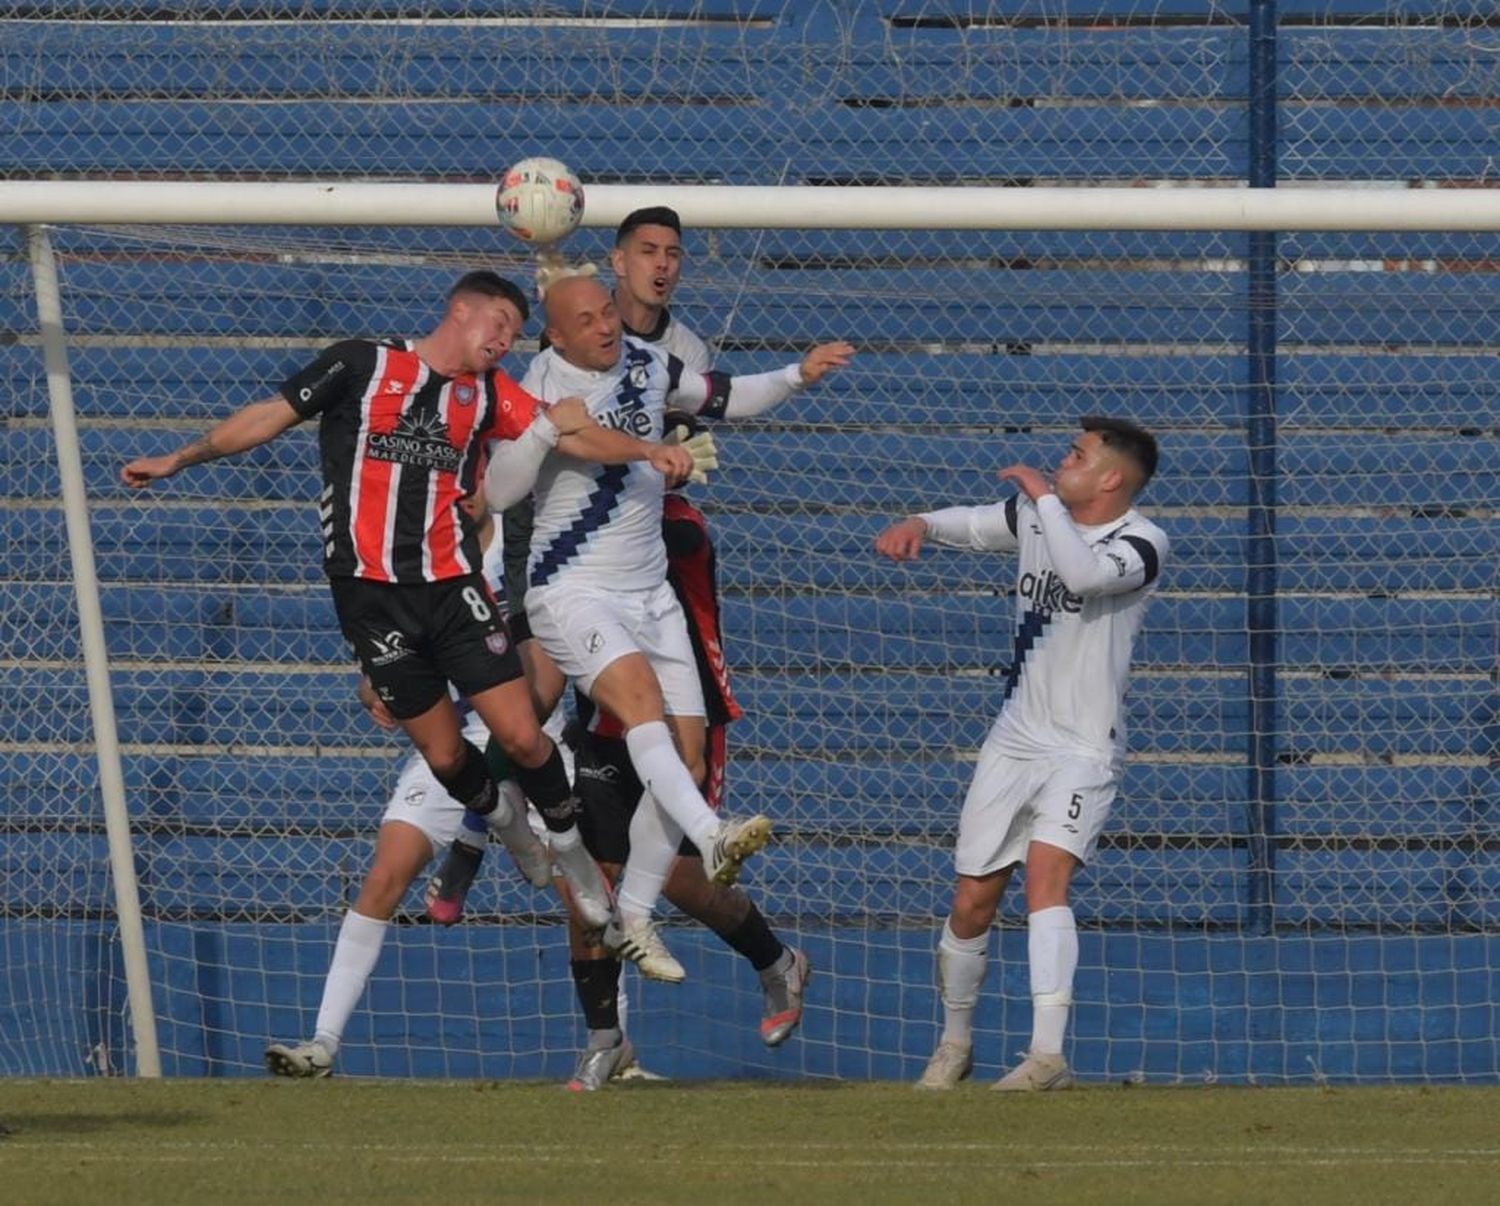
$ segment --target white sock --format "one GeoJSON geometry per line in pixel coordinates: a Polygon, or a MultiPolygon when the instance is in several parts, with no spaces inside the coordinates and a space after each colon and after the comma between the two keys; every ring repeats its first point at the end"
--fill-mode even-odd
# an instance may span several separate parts
{"type": "Polygon", "coordinates": [[[575,825],[564,831],[548,831],[547,836],[548,843],[554,851],[560,852],[570,851],[580,846],[582,842],[581,833],[575,825]]]}
{"type": "Polygon", "coordinates": [[[650,917],[675,860],[682,837],[682,829],[663,812],[652,794],[646,791],[638,802],[629,827],[630,850],[619,885],[617,899],[621,914],[628,919],[650,917]]]}
{"type": "Polygon", "coordinates": [[[345,1025],[363,993],[380,953],[388,928],[388,922],[356,913],[351,909],[343,920],[328,973],[315,1027],[315,1040],[321,1042],[332,1055],[337,1053],[345,1025]]]}
{"type": "Polygon", "coordinates": [[[497,803],[495,809],[485,817],[489,829],[498,833],[513,822],[518,817],[524,819],[526,815],[527,805],[524,795],[514,780],[508,779],[497,784],[497,803]]]}
{"type": "Polygon", "coordinates": [[[627,1020],[630,1003],[627,993],[627,982],[628,978],[624,973],[625,964],[622,968],[618,983],[617,1000],[617,1009],[618,1027],[622,1036],[627,1033],[627,1020]]]}
{"type": "Polygon", "coordinates": [[[971,1047],[973,1016],[986,968],[989,932],[968,939],[960,938],[953,933],[950,920],[945,923],[938,946],[937,969],[945,1016],[945,1024],[942,1041],[971,1047]]]}
{"type": "Polygon", "coordinates": [[[707,851],[719,821],[706,803],[676,749],[668,727],[662,720],[636,726],[628,731],[625,738],[632,763],[645,789],[655,796],[661,807],[701,851],[707,851]]]}
{"type": "Polygon", "coordinates": [[[1074,914],[1068,906],[1056,906],[1032,912],[1028,918],[1028,946],[1031,991],[1034,1011],[1031,1051],[1040,1054],[1061,1054],[1072,996],[1073,981],[1078,961],[1078,941],[1074,914]]]}

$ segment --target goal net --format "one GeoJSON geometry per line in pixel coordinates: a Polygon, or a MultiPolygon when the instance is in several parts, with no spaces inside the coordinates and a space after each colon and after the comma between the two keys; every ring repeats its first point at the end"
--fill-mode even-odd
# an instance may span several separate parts
{"type": "MultiPolygon", "coordinates": [[[[859,344],[854,366],[754,423],[719,428],[723,470],[694,494],[717,535],[728,656],[747,716],[730,729],[729,809],[767,811],[778,835],[746,882],[777,931],[808,953],[816,970],[802,1032],[780,1051],[761,1047],[756,976],[715,938],[675,917],[665,937],[690,974],[683,987],[630,984],[629,1026],[647,1068],[673,1076],[914,1077],[939,1030],[932,953],[949,902],[958,807],[1011,665],[1012,563],[946,551],[894,568],[872,554],[879,528],[912,510],[998,499],[1002,465],[1054,466],[1086,413],[1128,415],[1160,434],[1164,466],[1143,501],[1174,547],[1139,648],[1127,711],[1132,759],[1100,849],[1074,893],[1082,947],[1068,1051],[1086,1080],[1493,1080],[1497,947],[1497,557],[1500,235],[1130,231],[1105,231],[691,229],[675,311],[732,371],[766,371],[827,338],[859,344]],[[1257,262],[1275,283],[1249,301],[1257,262]]],[[[631,184],[643,206],[665,184],[985,185],[1029,190],[1131,184],[1148,213],[1157,189],[1238,187],[1256,150],[1244,5],[1163,5],[1156,0],[567,2],[71,0],[41,7],[0,0],[0,178],[486,182],[525,153],[563,158],[588,184],[631,184]]],[[[53,228],[157,1032],[166,1074],[254,1075],[266,1042],[309,1037],[335,935],[369,863],[378,819],[408,748],[367,723],[320,569],[315,434],[298,429],[251,455],[196,467],[142,496],[119,485],[124,460],[177,447],[341,337],[422,334],[454,278],[479,265],[525,280],[532,262],[496,229],[207,226],[53,228]]],[[[0,261],[0,510],[6,535],[0,593],[0,1074],[65,1075],[136,1070],[31,267],[23,230],[11,227],[0,261]]],[[[1467,1],[1282,0],[1276,89],[1279,187],[1492,187],[1500,28],[1467,1]]],[[[523,887],[497,849],[458,928],[422,925],[419,881],[405,902],[339,1058],[348,1075],[562,1077],[582,1040],[557,900],[523,887]]],[[[1005,900],[977,1019],[978,1075],[1005,1066],[1030,1034],[1024,907],[1015,886],[1005,900]]],[[[564,246],[570,258],[606,263],[611,231],[585,228],[564,246]]],[[[518,377],[535,345],[536,323],[507,365],[518,377]]]]}

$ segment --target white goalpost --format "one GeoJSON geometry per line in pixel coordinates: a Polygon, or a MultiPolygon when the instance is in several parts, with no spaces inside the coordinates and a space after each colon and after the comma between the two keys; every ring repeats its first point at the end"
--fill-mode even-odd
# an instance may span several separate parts
{"type": "MultiPolygon", "coordinates": [[[[364,186],[346,191],[347,208],[308,186],[0,184],[0,222],[35,219],[44,209],[90,225],[54,229],[64,247],[57,295],[46,232],[31,228],[40,333],[72,547],[77,558],[80,648],[87,666],[135,1072],[242,1070],[270,1032],[196,1038],[189,1051],[177,969],[195,968],[191,995],[218,994],[215,1011],[297,1031],[293,1018],[313,1005],[330,929],[358,881],[380,800],[401,750],[360,729],[308,539],[311,446],[295,439],[287,450],[189,475],[150,499],[124,498],[109,484],[126,438],[141,447],[266,388],[267,351],[289,363],[326,340],[212,331],[185,338],[156,329],[189,290],[226,315],[243,303],[237,269],[255,264],[259,306],[314,299],[310,271],[365,289],[367,324],[385,321],[379,309],[394,287],[417,316],[461,263],[496,261],[521,276],[528,270],[523,249],[495,247],[489,186],[364,186]],[[171,266],[174,288],[150,295],[140,339],[91,329],[87,318],[63,332],[62,303],[75,285],[72,313],[87,316],[91,265],[116,260],[171,266]],[[110,686],[130,711],[186,675],[202,682],[194,708],[209,717],[194,740],[157,740],[128,721],[127,758],[135,775],[119,770],[110,686]],[[435,249],[418,225],[390,240],[385,224],[417,218],[474,224],[476,242],[435,249]],[[90,401],[81,443],[68,422],[70,382],[60,341],[71,334],[90,401]],[[169,795],[212,807],[196,824],[143,801],[170,781],[169,795]],[[206,638],[216,622],[181,613],[221,604],[234,611],[221,652],[206,638]],[[93,544],[103,542],[104,613],[90,603],[93,544]],[[152,984],[168,999],[163,1057],[156,1057],[152,984]],[[286,728],[327,709],[343,713],[329,732],[315,722],[293,741],[286,728]],[[260,984],[248,997],[234,968],[247,955],[260,962],[260,984]],[[138,378],[125,383],[102,363],[128,350],[138,378]],[[226,365],[223,381],[195,379],[204,352],[226,365]],[[346,814],[311,799],[334,777],[346,814]],[[148,864],[144,927],[131,858],[148,864]],[[226,578],[195,564],[222,555],[237,563],[226,578]],[[82,512],[81,488],[91,496],[96,521],[92,542],[82,512]],[[205,973],[202,927],[223,963],[205,973]],[[155,382],[121,412],[118,392],[155,382]],[[271,261],[290,266],[290,285],[275,285],[271,261]],[[195,222],[193,227],[156,226],[152,213],[195,222]],[[138,843],[130,849],[124,813],[136,817],[138,843]],[[314,704],[263,698],[308,691],[314,704]],[[259,878],[269,898],[241,896],[259,878]],[[101,651],[108,643],[116,659],[107,678],[101,651]],[[190,355],[193,371],[166,367],[190,355]]],[[[978,407],[990,415],[949,413],[947,398],[973,388],[948,368],[965,360],[962,349],[884,349],[825,408],[811,396],[768,435],[744,430],[725,436],[728,489],[708,500],[720,529],[731,652],[750,702],[753,731],[735,742],[731,789],[767,808],[791,832],[768,864],[763,885],[773,917],[833,965],[822,1038],[810,1038],[797,1071],[885,1074],[901,1051],[882,1051],[877,1033],[908,1029],[945,883],[946,843],[972,751],[995,706],[990,676],[1003,668],[1006,612],[982,566],[936,562],[904,583],[863,564],[863,545],[888,504],[990,495],[983,443],[1042,451],[1062,437],[1080,406],[1012,413],[1002,394],[978,407]],[[939,447],[941,469],[891,497],[889,489],[859,489],[894,470],[901,477],[939,447]],[[855,988],[861,1037],[839,1038],[855,988]],[[919,744],[907,755],[878,750],[908,733],[919,744]],[[872,398],[881,413],[861,424],[860,408],[872,398]],[[904,424],[880,400],[900,401],[904,424]]],[[[1247,761],[1233,730],[1239,659],[1208,665],[1185,646],[1244,630],[1211,614],[1243,591],[1243,581],[1194,563],[1192,534],[1182,544],[1187,582],[1167,588],[1136,693],[1145,719],[1134,786],[1159,794],[1129,801],[1119,851],[1105,851],[1091,887],[1106,898],[1093,917],[1104,975],[1120,973],[1108,950],[1155,934],[1227,934],[1248,922],[1248,893],[1230,859],[1218,858],[1225,836],[1196,830],[1245,806],[1232,769],[1247,761]],[[1200,877],[1195,887],[1143,886],[1140,875],[1200,877]]],[[[973,230],[1319,228],[1341,213],[1353,229],[1500,230],[1500,197],[1404,190],[838,190],[838,208],[809,214],[808,195],[828,190],[590,188],[586,225],[606,228],[639,203],[670,201],[711,245],[720,230],[900,228],[917,211],[943,210],[939,222],[911,226],[914,236],[948,223],[973,230]]],[[[524,897],[497,872],[474,935],[462,940],[428,931],[404,931],[395,974],[377,972],[368,1023],[371,1071],[533,1070],[571,1046],[555,906],[524,897]],[[461,983],[468,1050],[453,1051],[452,980],[461,983]],[[483,998],[525,1002],[491,1017],[483,998]],[[416,1003],[398,1018],[382,1018],[398,999],[416,1003]]],[[[752,995],[723,954],[683,934],[700,987],[689,1006],[648,988],[641,1011],[643,1029],[656,1010],[660,1043],[668,1034],[707,1067],[785,1069],[704,1023],[721,997],[743,1014],[752,995]]],[[[1196,479],[1216,454],[1206,447],[1162,507],[1162,523],[1176,516],[1220,526],[1234,507],[1196,479]]],[[[1369,516],[1372,498],[1345,497],[1283,512],[1324,519],[1293,555],[1342,554],[1337,527],[1369,516]]],[[[1365,761],[1349,756],[1336,705],[1310,763],[1346,781],[1365,761]]],[[[703,312],[711,325],[733,252],[693,266],[703,285],[685,285],[687,313],[698,314],[697,288],[711,287],[703,312]]],[[[1494,507],[1493,481],[1441,504],[1461,530],[1494,507]]],[[[1312,901],[1296,910],[1302,927],[1381,924],[1352,899],[1343,918],[1319,918],[1312,901]]],[[[1428,710],[1435,741],[1442,721],[1440,700],[1393,688],[1380,708],[1428,710]]],[[[1176,421],[1188,443],[1223,429],[1187,402],[1176,421]]],[[[1419,680],[1434,671],[1379,659],[1381,682],[1419,680]]],[[[1393,907],[1398,926],[1419,925],[1430,909],[1420,899],[1393,907]]],[[[1099,400],[1133,411],[1130,393],[1098,381],[1099,400]]],[[[735,363],[765,362],[754,341],[726,353],[735,363]]],[[[597,235],[576,235],[577,252],[601,256],[597,235]]],[[[1167,396],[1191,397],[1189,374],[1167,396]]],[[[1336,432],[1356,425],[1348,415],[1329,425],[1336,432]]]]}

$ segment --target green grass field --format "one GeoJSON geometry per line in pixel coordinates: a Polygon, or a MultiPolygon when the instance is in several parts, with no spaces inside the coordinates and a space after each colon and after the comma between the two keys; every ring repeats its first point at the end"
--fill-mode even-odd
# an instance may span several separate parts
{"type": "Polygon", "coordinates": [[[925,1095],[891,1084],[637,1084],[587,1096],[568,1095],[556,1085],[490,1082],[22,1081],[0,1081],[0,1119],[12,1132],[0,1141],[0,1200],[8,1203],[411,1202],[848,1202],[1118,1202],[1478,1203],[1500,1201],[1500,1089],[1361,1089],[1089,1088],[1047,1096],[1001,1097],[976,1084],[947,1095],[925,1095]]]}

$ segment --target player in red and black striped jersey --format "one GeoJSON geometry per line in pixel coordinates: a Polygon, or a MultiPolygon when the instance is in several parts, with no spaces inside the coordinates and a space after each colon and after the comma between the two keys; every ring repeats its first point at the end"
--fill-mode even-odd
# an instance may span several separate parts
{"type": "Polygon", "coordinates": [[[121,472],[126,484],[139,489],[192,465],[249,450],[316,415],[324,484],[320,500],[325,560],[339,621],[379,698],[402,726],[450,795],[483,816],[497,807],[496,785],[479,750],[465,740],[448,684],[464,695],[517,767],[517,779],[547,821],[559,863],[582,894],[580,905],[603,925],[610,915],[607,893],[577,834],[573,796],[562,760],[540,727],[502,614],[483,578],[475,524],[458,502],[477,487],[486,444],[525,437],[541,440],[578,456],[613,463],[646,460],[674,481],[691,472],[691,454],[596,425],[575,398],[546,408],[497,368],[530,315],[523,291],[490,271],[464,275],[450,291],[442,321],[420,340],[342,341],[290,378],[276,395],[246,406],[176,453],[133,460],[121,472]]]}

